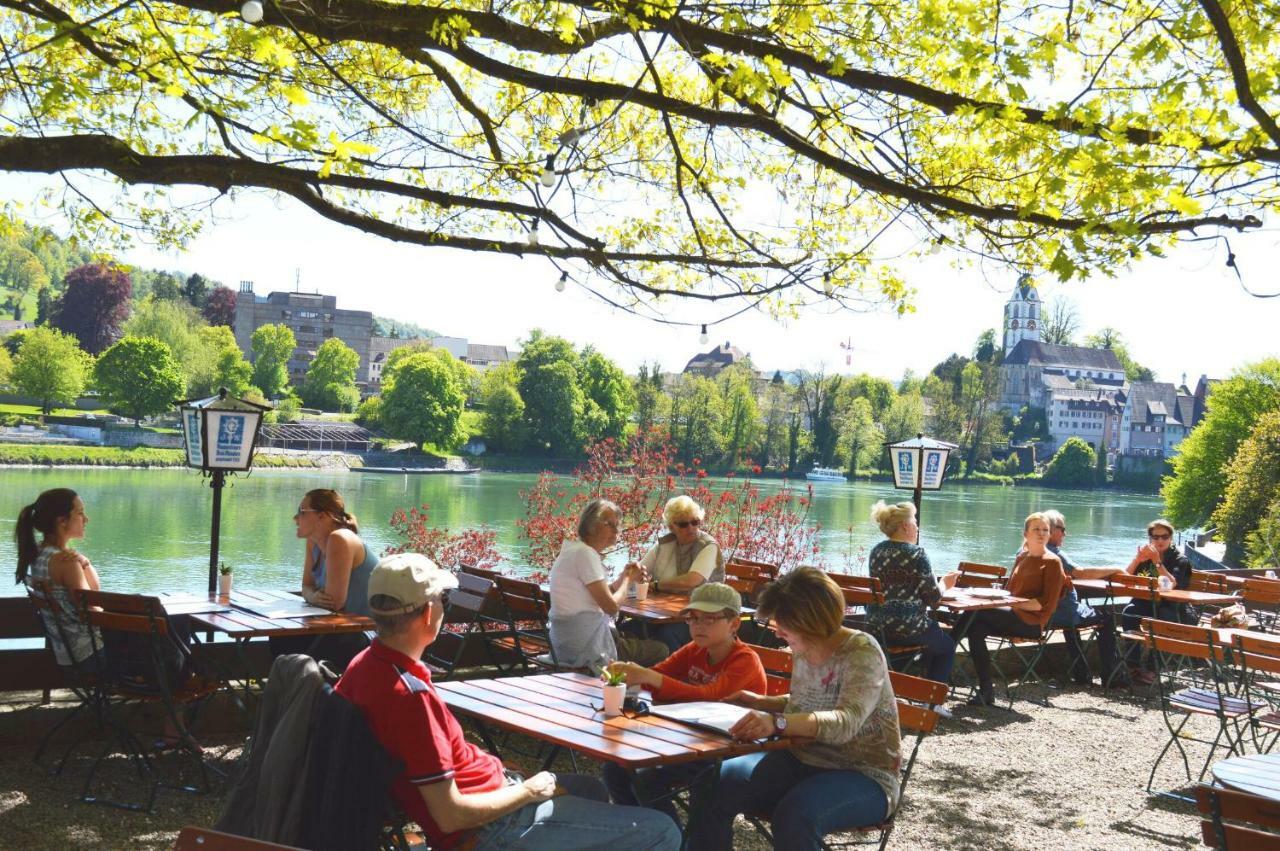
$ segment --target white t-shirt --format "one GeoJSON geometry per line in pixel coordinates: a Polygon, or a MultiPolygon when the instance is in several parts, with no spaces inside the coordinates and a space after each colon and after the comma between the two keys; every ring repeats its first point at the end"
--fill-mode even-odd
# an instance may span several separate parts
{"type": "Polygon", "coordinates": [[[550,617],[555,618],[564,618],[588,611],[601,611],[600,607],[586,587],[590,583],[607,579],[602,559],[597,551],[578,540],[569,540],[564,543],[550,571],[550,617]]]}

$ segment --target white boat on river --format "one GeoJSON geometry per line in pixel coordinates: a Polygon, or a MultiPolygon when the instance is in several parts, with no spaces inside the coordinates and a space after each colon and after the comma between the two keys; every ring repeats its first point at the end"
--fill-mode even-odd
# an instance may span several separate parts
{"type": "Polygon", "coordinates": [[[815,466],[810,472],[806,474],[806,479],[810,481],[846,483],[847,479],[838,469],[821,467],[815,466]]]}

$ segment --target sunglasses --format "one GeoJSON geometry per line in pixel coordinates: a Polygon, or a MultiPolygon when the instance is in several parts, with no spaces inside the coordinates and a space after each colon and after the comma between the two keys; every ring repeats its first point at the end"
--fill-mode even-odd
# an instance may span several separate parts
{"type": "Polygon", "coordinates": [[[699,519],[691,519],[689,520],[677,521],[672,524],[679,528],[684,529],[691,526],[696,528],[696,527],[700,526],[702,521],[699,519]]]}
{"type": "Polygon", "coordinates": [[[1149,533],[1148,537],[1152,540],[1167,540],[1171,539],[1172,535],[1167,533],[1163,534],[1149,533]]]}
{"type": "Polygon", "coordinates": [[[305,508],[299,507],[293,516],[295,520],[305,513],[315,513],[319,511],[319,510],[311,508],[305,508]]]}

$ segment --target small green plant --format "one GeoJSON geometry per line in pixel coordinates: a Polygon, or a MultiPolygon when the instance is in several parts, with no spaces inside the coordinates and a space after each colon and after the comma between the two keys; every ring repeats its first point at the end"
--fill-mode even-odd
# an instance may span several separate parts
{"type": "Polygon", "coordinates": [[[602,671],[601,678],[606,686],[612,686],[625,685],[626,679],[625,672],[621,670],[612,671],[607,668],[602,671]]]}
{"type": "Polygon", "coordinates": [[[233,572],[233,567],[224,561],[219,563],[219,574],[225,576],[230,576],[233,572]]]}

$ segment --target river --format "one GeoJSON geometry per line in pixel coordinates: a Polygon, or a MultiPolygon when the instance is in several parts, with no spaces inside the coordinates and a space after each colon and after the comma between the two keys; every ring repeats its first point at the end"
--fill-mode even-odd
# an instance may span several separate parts
{"type": "MultiPolygon", "coordinates": [[[[483,525],[495,531],[504,557],[519,565],[523,560],[516,522],[524,513],[520,492],[534,484],[535,475],[488,473],[461,476],[360,474],[328,471],[266,470],[230,479],[223,500],[221,558],[235,567],[237,587],[297,587],[300,583],[303,546],[295,537],[292,514],[307,489],[333,486],[343,494],[350,511],[359,517],[362,537],[380,550],[396,541],[387,521],[395,510],[428,504],[433,524],[457,529],[483,525]]],[[[203,589],[207,575],[212,492],[196,472],[182,469],[0,469],[0,563],[8,572],[17,564],[13,530],[19,510],[45,488],[70,487],[82,494],[90,520],[85,538],[76,545],[97,566],[107,590],[143,592],[203,589]]],[[[1073,491],[946,484],[941,492],[925,493],[922,514],[922,541],[937,572],[946,572],[962,560],[1008,564],[1020,543],[1022,519],[1031,511],[1057,507],[1067,518],[1068,536],[1064,549],[1080,565],[1126,564],[1145,534],[1145,525],[1162,511],[1158,498],[1107,491],[1073,491]]],[[[810,517],[821,524],[822,559],[834,566],[865,560],[865,553],[882,537],[868,518],[870,506],[878,499],[906,500],[910,494],[880,482],[847,484],[815,483],[810,517]]],[[[20,594],[20,586],[0,581],[0,595],[20,594]]],[[[776,489],[781,483],[764,479],[761,490],[776,489]]]]}

